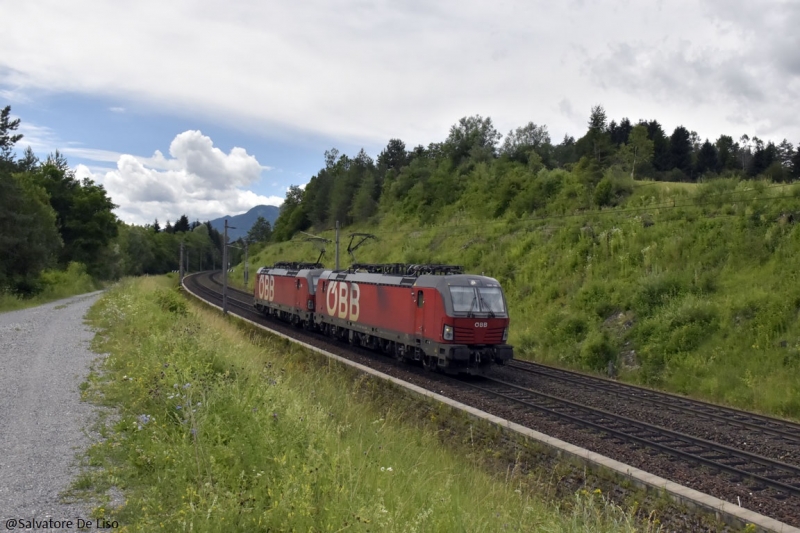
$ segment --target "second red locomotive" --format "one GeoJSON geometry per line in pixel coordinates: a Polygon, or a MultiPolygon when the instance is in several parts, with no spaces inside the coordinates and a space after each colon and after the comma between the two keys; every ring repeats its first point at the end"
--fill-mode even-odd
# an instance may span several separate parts
{"type": "Polygon", "coordinates": [[[325,270],[320,264],[300,263],[278,263],[274,266],[258,269],[253,305],[260,311],[362,346],[383,351],[400,359],[419,360],[425,367],[455,373],[481,373],[492,364],[502,364],[513,357],[513,348],[507,344],[509,320],[505,298],[499,283],[493,278],[463,273],[460,267],[447,265],[357,264],[344,271],[325,270]]]}

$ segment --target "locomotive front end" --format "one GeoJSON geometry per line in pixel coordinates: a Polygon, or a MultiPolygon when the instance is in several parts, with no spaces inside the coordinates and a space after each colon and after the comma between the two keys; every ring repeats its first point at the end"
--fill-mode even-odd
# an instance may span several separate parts
{"type": "Polygon", "coordinates": [[[445,314],[442,318],[441,335],[438,348],[440,360],[444,354],[450,367],[482,370],[494,363],[501,365],[513,358],[513,347],[507,343],[510,322],[505,298],[500,284],[495,279],[483,276],[456,275],[444,278],[439,288],[444,304],[445,314]]]}

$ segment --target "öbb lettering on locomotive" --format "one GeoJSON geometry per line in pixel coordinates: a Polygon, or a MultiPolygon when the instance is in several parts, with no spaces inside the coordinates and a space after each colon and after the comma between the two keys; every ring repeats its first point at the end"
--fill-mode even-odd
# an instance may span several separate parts
{"type": "Polygon", "coordinates": [[[341,319],[347,318],[351,321],[357,321],[359,316],[359,289],[357,283],[337,282],[335,281],[329,284],[326,294],[327,312],[330,317],[336,316],[341,319]]]}
{"type": "Polygon", "coordinates": [[[509,319],[505,297],[499,283],[493,278],[463,273],[460,267],[448,265],[356,264],[347,270],[337,271],[326,269],[317,263],[278,263],[258,270],[254,293],[254,306],[266,315],[273,316],[310,330],[317,331],[353,344],[380,351],[403,360],[419,361],[428,368],[454,373],[481,373],[494,364],[503,364],[513,357],[513,349],[507,342],[509,319]]]}

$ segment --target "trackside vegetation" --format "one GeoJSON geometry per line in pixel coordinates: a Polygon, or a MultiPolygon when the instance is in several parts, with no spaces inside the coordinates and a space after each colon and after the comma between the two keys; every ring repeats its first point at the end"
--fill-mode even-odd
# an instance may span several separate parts
{"type": "Polygon", "coordinates": [[[73,262],[69,264],[65,270],[53,269],[44,270],[39,274],[38,283],[41,287],[36,295],[25,298],[15,294],[7,293],[0,293],[0,312],[20,309],[40,305],[44,303],[94,291],[102,288],[102,283],[91,276],[87,273],[85,265],[73,262]]]}
{"type": "MultiPolygon", "coordinates": [[[[491,165],[478,164],[461,178],[464,192],[452,205],[441,207],[440,216],[428,223],[395,205],[371,223],[354,224],[342,232],[342,267],[353,261],[346,251],[349,231],[374,233],[378,240],[368,240],[353,253],[359,262],[456,263],[470,271],[497,277],[506,291],[512,319],[510,337],[517,356],[585,370],[606,372],[611,361],[622,379],[779,416],[800,417],[800,286],[797,282],[800,271],[800,186],[763,181],[721,177],[697,184],[635,181],[612,167],[602,180],[612,184],[611,204],[600,207],[593,199],[598,187],[581,180],[582,171],[505,169],[497,162],[491,165]],[[541,206],[534,211],[505,211],[502,216],[493,216],[510,179],[517,179],[521,187],[509,197],[511,206],[529,196],[541,206]]],[[[250,272],[279,260],[315,260],[319,249],[299,236],[293,241],[272,244],[251,259],[250,272]]],[[[327,244],[326,265],[333,268],[333,244],[327,244]]],[[[230,278],[241,281],[241,265],[230,278]]],[[[316,232],[333,240],[333,230],[316,232]]]]}
{"type": "Polygon", "coordinates": [[[95,516],[119,521],[121,531],[543,531],[553,532],[654,530],[652,525],[642,528],[590,486],[565,501],[546,502],[535,494],[538,481],[515,471],[498,476],[486,472],[478,462],[448,449],[427,426],[396,405],[378,401],[368,380],[279,339],[243,329],[192,302],[187,302],[165,277],[123,281],[104,296],[89,313],[90,322],[99,329],[94,348],[107,354],[82,390],[86,399],[114,407],[117,416],[100,427],[104,438],[87,452],[91,467],[75,485],[75,490],[102,494],[113,486],[125,493],[124,503],[105,502],[95,509],[95,516]]]}

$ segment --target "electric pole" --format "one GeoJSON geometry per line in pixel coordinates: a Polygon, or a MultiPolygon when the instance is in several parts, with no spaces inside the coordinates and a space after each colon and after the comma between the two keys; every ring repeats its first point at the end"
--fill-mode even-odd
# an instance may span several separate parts
{"type": "Polygon", "coordinates": [[[340,267],[340,263],[339,242],[339,234],[340,224],[337,219],[335,227],[335,270],[339,271],[340,267]]]}
{"type": "Polygon", "coordinates": [[[222,299],[222,307],[223,315],[227,315],[227,275],[228,249],[227,251],[228,243],[228,230],[229,228],[227,219],[224,220],[224,228],[222,258],[223,284],[222,299]]]}
{"type": "Polygon", "coordinates": [[[224,316],[228,312],[227,301],[227,285],[228,263],[228,229],[236,229],[236,228],[228,225],[227,219],[225,219],[224,224],[223,249],[223,258],[222,262],[223,276],[223,303],[222,307],[224,316]]]}
{"type": "Polygon", "coordinates": [[[244,270],[243,268],[244,276],[244,281],[245,289],[247,289],[248,281],[248,241],[245,240],[244,245],[245,258],[244,261],[244,270]]]}
{"type": "Polygon", "coordinates": [[[182,282],[184,275],[184,244],[182,241],[180,244],[179,272],[179,281],[182,282]]]}

